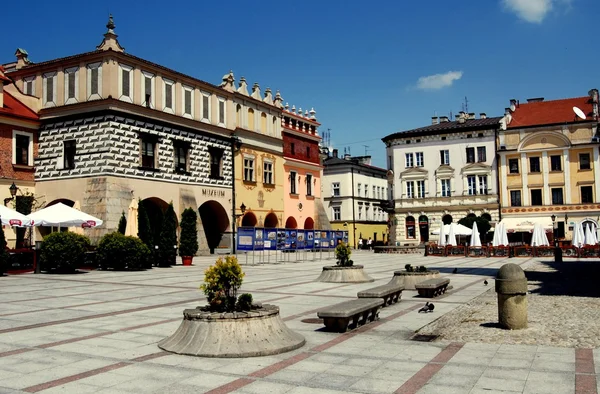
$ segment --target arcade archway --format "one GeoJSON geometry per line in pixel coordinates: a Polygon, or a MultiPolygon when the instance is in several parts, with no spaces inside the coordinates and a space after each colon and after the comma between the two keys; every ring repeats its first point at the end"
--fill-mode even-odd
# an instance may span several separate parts
{"type": "MultiPolygon", "coordinates": [[[[153,238],[153,242],[156,246],[156,244],[160,238],[160,232],[161,234],[164,219],[164,215],[167,209],[169,204],[165,201],[159,198],[155,197],[151,197],[143,200],[140,202],[143,204],[149,219],[150,226],[153,238]]],[[[176,223],[179,223],[176,213],[174,216],[176,223]]]]}
{"type": "Polygon", "coordinates": [[[314,229],[314,220],[310,217],[309,217],[305,219],[304,224],[304,229],[314,229]]]}
{"type": "Polygon", "coordinates": [[[264,223],[264,227],[267,228],[276,228],[278,225],[278,220],[275,214],[276,213],[269,213],[265,218],[264,223]]]}
{"type": "Polygon", "coordinates": [[[241,226],[244,227],[255,227],[257,224],[257,219],[253,212],[247,212],[243,217],[241,222],[241,226]]]}
{"type": "Polygon", "coordinates": [[[220,245],[223,235],[227,230],[230,224],[228,214],[221,204],[216,201],[212,200],[204,203],[199,207],[199,212],[208,246],[211,254],[214,253],[214,249],[220,245]]]}
{"type": "Polygon", "coordinates": [[[297,227],[297,222],[295,218],[291,216],[289,217],[288,217],[285,224],[285,228],[288,229],[296,229],[297,227]]]}

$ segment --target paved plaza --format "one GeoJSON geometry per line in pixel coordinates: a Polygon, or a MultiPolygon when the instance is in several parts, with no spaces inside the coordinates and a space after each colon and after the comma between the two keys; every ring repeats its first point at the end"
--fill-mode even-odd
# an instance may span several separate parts
{"type": "MultiPolygon", "coordinates": [[[[380,254],[358,251],[352,256],[356,264],[362,264],[376,282],[361,284],[337,284],[315,282],[323,265],[333,265],[335,260],[297,261],[298,256],[290,255],[288,262],[263,264],[243,266],[246,275],[242,291],[252,293],[256,301],[278,305],[288,327],[305,336],[306,345],[295,351],[273,356],[239,359],[213,359],[175,355],[159,350],[157,342],[173,333],[180,324],[183,309],[206,304],[199,287],[204,277],[203,270],[215,261],[214,257],[195,258],[193,267],[178,266],[141,272],[109,272],[95,271],[72,275],[26,274],[0,278],[0,393],[201,393],[420,393],[549,393],[597,393],[597,375],[600,371],[599,352],[593,349],[511,344],[443,341],[419,342],[410,339],[415,331],[494,287],[483,285],[484,278],[493,279],[496,270],[509,259],[443,258],[408,255],[380,254]],[[436,311],[424,314],[416,312],[426,302],[413,291],[404,291],[402,301],[381,311],[380,320],[344,334],[325,332],[315,316],[319,308],[354,298],[358,291],[387,283],[395,272],[407,263],[439,268],[443,276],[450,276],[453,289],[434,301],[436,311]]],[[[525,269],[534,259],[510,259],[525,269]]]]}

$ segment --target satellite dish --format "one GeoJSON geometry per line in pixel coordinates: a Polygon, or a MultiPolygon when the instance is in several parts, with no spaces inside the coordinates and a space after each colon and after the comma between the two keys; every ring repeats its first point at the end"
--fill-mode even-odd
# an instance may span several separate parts
{"type": "Polygon", "coordinates": [[[573,110],[576,115],[583,120],[587,119],[585,114],[581,109],[577,107],[573,107],[573,110]]]}
{"type": "Polygon", "coordinates": [[[510,107],[510,109],[513,113],[516,109],[516,108],[515,104],[511,104],[510,107]]]}

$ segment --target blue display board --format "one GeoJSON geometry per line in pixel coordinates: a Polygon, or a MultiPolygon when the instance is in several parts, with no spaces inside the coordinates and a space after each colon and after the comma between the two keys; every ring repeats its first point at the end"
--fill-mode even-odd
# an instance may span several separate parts
{"type": "Polygon", "coordinates": [[[297,230],[286,230],[286,246],[288,250],[296,250],[297,246],[297,230]]]}
{"type": "Polygon", "coordinates": [[[306,237],[306,249],[312,249],[315,247],[314,236],[316,232],[312,230],[307,230],[305,231],[306,237]]]}
{"type": "Polygon", "coordinates": [[[278,233],[277,229],[265,229],[264,232],[265,232],[264,237],[265,235],[264,242],[264,250],[276,250],[277,248],[277,233],[278,233]]]}
{"type": "Polygon", "coordinates": [[[330,248],[330,242],[329,235],[330,237],[330,232],[322,229],[320,238],[321,248],[327,249],[330,248]]]}
{"type": "Polygon", "coordinates": [[[254,245],[255,235],[255,227],[239,227],[237,234],[237,251],[250,251],[254,250],[255,244],[254,245]]]}
{"type": "Polygon", "coordinates": [[[305,230],[297,230],[297,242],[296,249],[305,249],[306,245],[306,234],[305,230]]]}
{"type": "Polygon", "coordinates": [[[344,231],[343,233],[343,237],[344,243],[348,244],[349,240],[349,235],[348,231],[344,231]]]}
{"type": "Polygon", "coordinates": [[[285,229],[280,228],[278,229],[277,230],[277,242],[276,249],[279,250],[285,250],[286,248],[286,233],[285,229]]]}
{"type": "Polygon", "coordinates": [[[255,228],[254,231],[255,231],[254,244],[254,250],[259,251],[263,250],[264,246],[264,229],[260,228],[255,228]]]}

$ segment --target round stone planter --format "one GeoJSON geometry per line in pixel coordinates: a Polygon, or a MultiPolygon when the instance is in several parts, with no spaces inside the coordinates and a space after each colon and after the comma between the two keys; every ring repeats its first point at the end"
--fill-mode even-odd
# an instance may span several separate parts
{"type": "Polygon", "coordinates": [[[375,280],[366,274],[362,265],[354,265],[352,266],[325,266],[320,276],[315,280],[320,282],[341,283],[359,283],[372,282],[375,280]]]}
{"type": "Polygon", "coordinates": [[[433,270],[425,272],[416,272],[398,271],[394,271],[394,276],[392,282],[404,285],[405,290],[415,290],[415,285],[430,279],[437,278],[440,276],[439,271],[433,270]]]}
{"type": "Polygon", "coordinates": [[[305,344],[305,338],[289,329],[281,319],[279,313],[279,306],[264,304],[261,308],[247,312],[219,313],[207,311],[205,307],[183,310],[184,317],[180,326],[174,334],[158,343],[160,349],[179,354],[206,357],[217,357],[230,358],[263,356],[277,354],[297,349],[305,344]]]}

